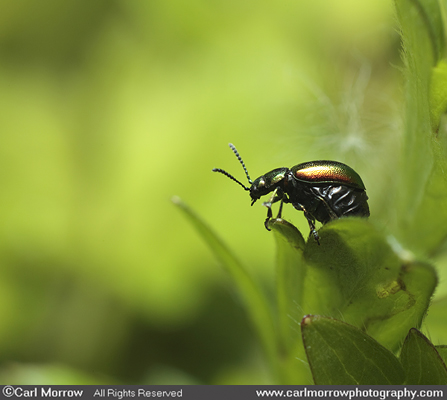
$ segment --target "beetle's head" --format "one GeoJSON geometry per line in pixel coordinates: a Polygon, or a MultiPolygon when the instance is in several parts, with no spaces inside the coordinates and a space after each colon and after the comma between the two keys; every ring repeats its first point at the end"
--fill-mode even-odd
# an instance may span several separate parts
{"type": "Polygon", "coordinates": [[[250,188],[250,195],[252,199],[252,204],[261,197],[271,192],[277,188],[277,187],[282,185],[286,174],[290,170],[287,168],[277,168],[256,179],[252,184],[250,188]]]}

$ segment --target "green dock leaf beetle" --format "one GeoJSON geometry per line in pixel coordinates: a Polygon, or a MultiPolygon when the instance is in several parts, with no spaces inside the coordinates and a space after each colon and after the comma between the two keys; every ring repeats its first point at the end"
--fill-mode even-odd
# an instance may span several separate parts
{"type": "Polygon", "coordinates": [[[230,143],[229,145],[243,167],[250,186],[246,186],[226,171],[216,167],[212,171],[221,173],[237,183],[249,192],[252,200],[251,205],[263,196],[272,193],[270,198],[262,204],[268,208],[267,217],[264,224],[269,231],[268,223],[272,216],[272,204],[281,201],[277,218],[281,218],[283,203],[291,203],[295,209],[303,211],[309,225],[311,233],[319,245],[319,236],[315,227],[315,219],[323,224],[332,220],[348,216],[368,217],[370,214],[365,187],[361,178],[353,169],[342,163],[334,161],[321,160],[302,163],[290,168],[285,167],[275,169],[252,181],[245,165],[235,146],[230,143]]]}

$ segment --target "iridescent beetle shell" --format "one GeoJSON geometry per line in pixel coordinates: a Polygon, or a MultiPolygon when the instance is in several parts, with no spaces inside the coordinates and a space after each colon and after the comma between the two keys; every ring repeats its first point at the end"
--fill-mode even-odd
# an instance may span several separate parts
{"type": "Polygon", "coordinates": [[[365,187],[361,178],[352,168],[340,162],[324,160],[312,161],[299,164],[291,168],[293,174],[296,179],[307,182],[338,182],[350,186],[365,190],[365,187]]]}

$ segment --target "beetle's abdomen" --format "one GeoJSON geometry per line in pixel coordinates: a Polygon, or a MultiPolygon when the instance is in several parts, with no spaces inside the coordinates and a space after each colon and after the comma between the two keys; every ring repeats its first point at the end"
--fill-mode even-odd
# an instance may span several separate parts
{"type": "Polygon", "coordinates": [[[338,183],[365,190],[365,187],[359,175],[351,168],[343,163],[332,161],[321,160],[319,161],[313,161],[300,164],[295,166],[291,169],[294,177],[299,180],[305,182],[324,183],[322,182],[338,183]]]}
{"type": "Polygon", "coordinates": [[[353,187],[342,185],[328,185],[326,186],[315,186],[311,189],[319,198],[323,200],[315,210],[314,213],[314,217],[320,222],[325,223],[337,218],[349,216],[369,217],[370,213],[368,203],[367,204],[368,197],[365,190],[353,188],[353,187]]]}

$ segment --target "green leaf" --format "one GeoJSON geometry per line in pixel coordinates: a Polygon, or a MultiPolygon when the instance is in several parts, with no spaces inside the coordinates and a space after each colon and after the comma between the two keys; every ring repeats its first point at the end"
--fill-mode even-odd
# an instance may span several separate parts
{"type": "Polygon", "coordinates": [[[401,260],[382,235],[366,219],[345,218],[330,222],[319,230],[321,247],[313,241],[308,241],[304,253],[305,260],[308,265],[304,287],[303,301],[300,305],[305,313],[316,314],[339,318],[366,331],[383,345],[391,349],[397,349],[411,327],[420,326],[437,282],[436,274],[431,265],[401,260]]]}
{"type": "Polygon", "coordinates": [[[372,338],[355,327],[334,319],[317,316],[305,316],[302,321],[301,326],[304,345],[315,383],[319,385],[367,385],[402,384],[404,380],[404,373],[401,365],[396,357],[372,338]]]}
{"type": "Polygon", "coordinates": [[[273,370],[273,371],[278,372],[276,344],[276,333],[272,313],[264,295],[260,288],[255,282],[242,265],[224,244],[220,238],[184,203],[178,197],[174,197],[172,201],[184,214],[189,220],[210,248],[232,279],[240,294],[245,304],[248,313],[257,332],[273,370]]]}
{"type": "MultiPolygon", "coordinates": [[[[424,325],[425,331],[429,336],[434,343],[447,343],[447,320],[446,316],[447,302],[447,296],[441,297],[438,291],[439,288],[437,288],[435,297],[431,303],[429,311],[425,320],[424,321],[424,325]]],[[[447,282],[443,282],[444,284],[447,282]]]]}
{"type": "MultiPolygon", "coordinates": [[[[430,49],[434,59],[435,63],[445,56],[446,49],[445,44],[444,26],[441,8],[438,0],[406,0],[404,1],[398,0],[399,5],[406,7],[408,14],[412,14],[410,18],[413,22],[417,20],[417,26],[413,26],[414,32],[423,32],[425,37],[421,39],[428,43],[429,41],[429,49],[419,49],[422,51],[430,49]]],[[[417,40],[422,38],[413,38],[417,40]]]]}
{"type": "Polygon", "coordinates": [[[447,63],[445,60],[441,60],[433,69],[432,74],[430,90],[430,109],[432,125],[432,131],[438,131],[440,123],[441,117],[447,110],[447,63]]]}
{"type": "Polygon", "coordinates": [[[406,384],[415,385],[443,385],[447,384],[447,371],[445,363],[431,342],[420,332],[413,327],[409,332],[406,338],[401,351],[400,358],[402,364],[406,375],[406,384]]]}
{"type": "Polygon", "coordinates": [[[307,268],[303,258],[305,243],[302,235],[296,227],[282,219],[273,219],[268,222],[275,238],[277,250],[276,255],[276,264],[277,298],[280,346],[282,365],[282,374],[283,384],[306,384],[311,381],[298,381],[297,377],[307,377],[308,369],[305,364],[296,360],[305,358],[304,350],[298,324],[303,315],[298,305],[302,304],[303,286],[305,281],[307,268]]]}
{"type": "Polygon", "coordinates": [[[437,345],[439,346],[435,346],[435,348],[442,359],[445,365],[447,362],[447,345],[437,345]]]}
{"type": "Polygon", "coordinates": [[[303,288],[306,272],[306,266],[303,259],[303,252],[305,244],[302,235],[295,226],[281,219],[272,219],[269,223],[275,238],[277,250],[276,254],[276,270],[278,315],[281,339],[283,346],[288,350],[295,348],[297,339],[299,336],[299,331],[293,321],[298,321],[303,317],[296,306],[302,303],[303,288]]]}
{"type": "Polygon", "coordinates": [[[445,72],[444,63],[439,61],[445,56],[445,35],[442,17],[443,13],[437,0],[395,0],[397,14],[400,26],[403,48],[403,55],[405,64],[406,96],[405,125],[401,158],[401,167],[397,175],[395,200],[397,217],[394,222],[397,226],[393,229],[397,234],[399,239],[407,248],[425,253],[432,251],[437,248],[447,235],[447,178],[445,174],[447,163],[445,156],[447,149],[446,139],[440,140],[432,126],[437,127],[440,114],[445,108],[445,72]]]}

